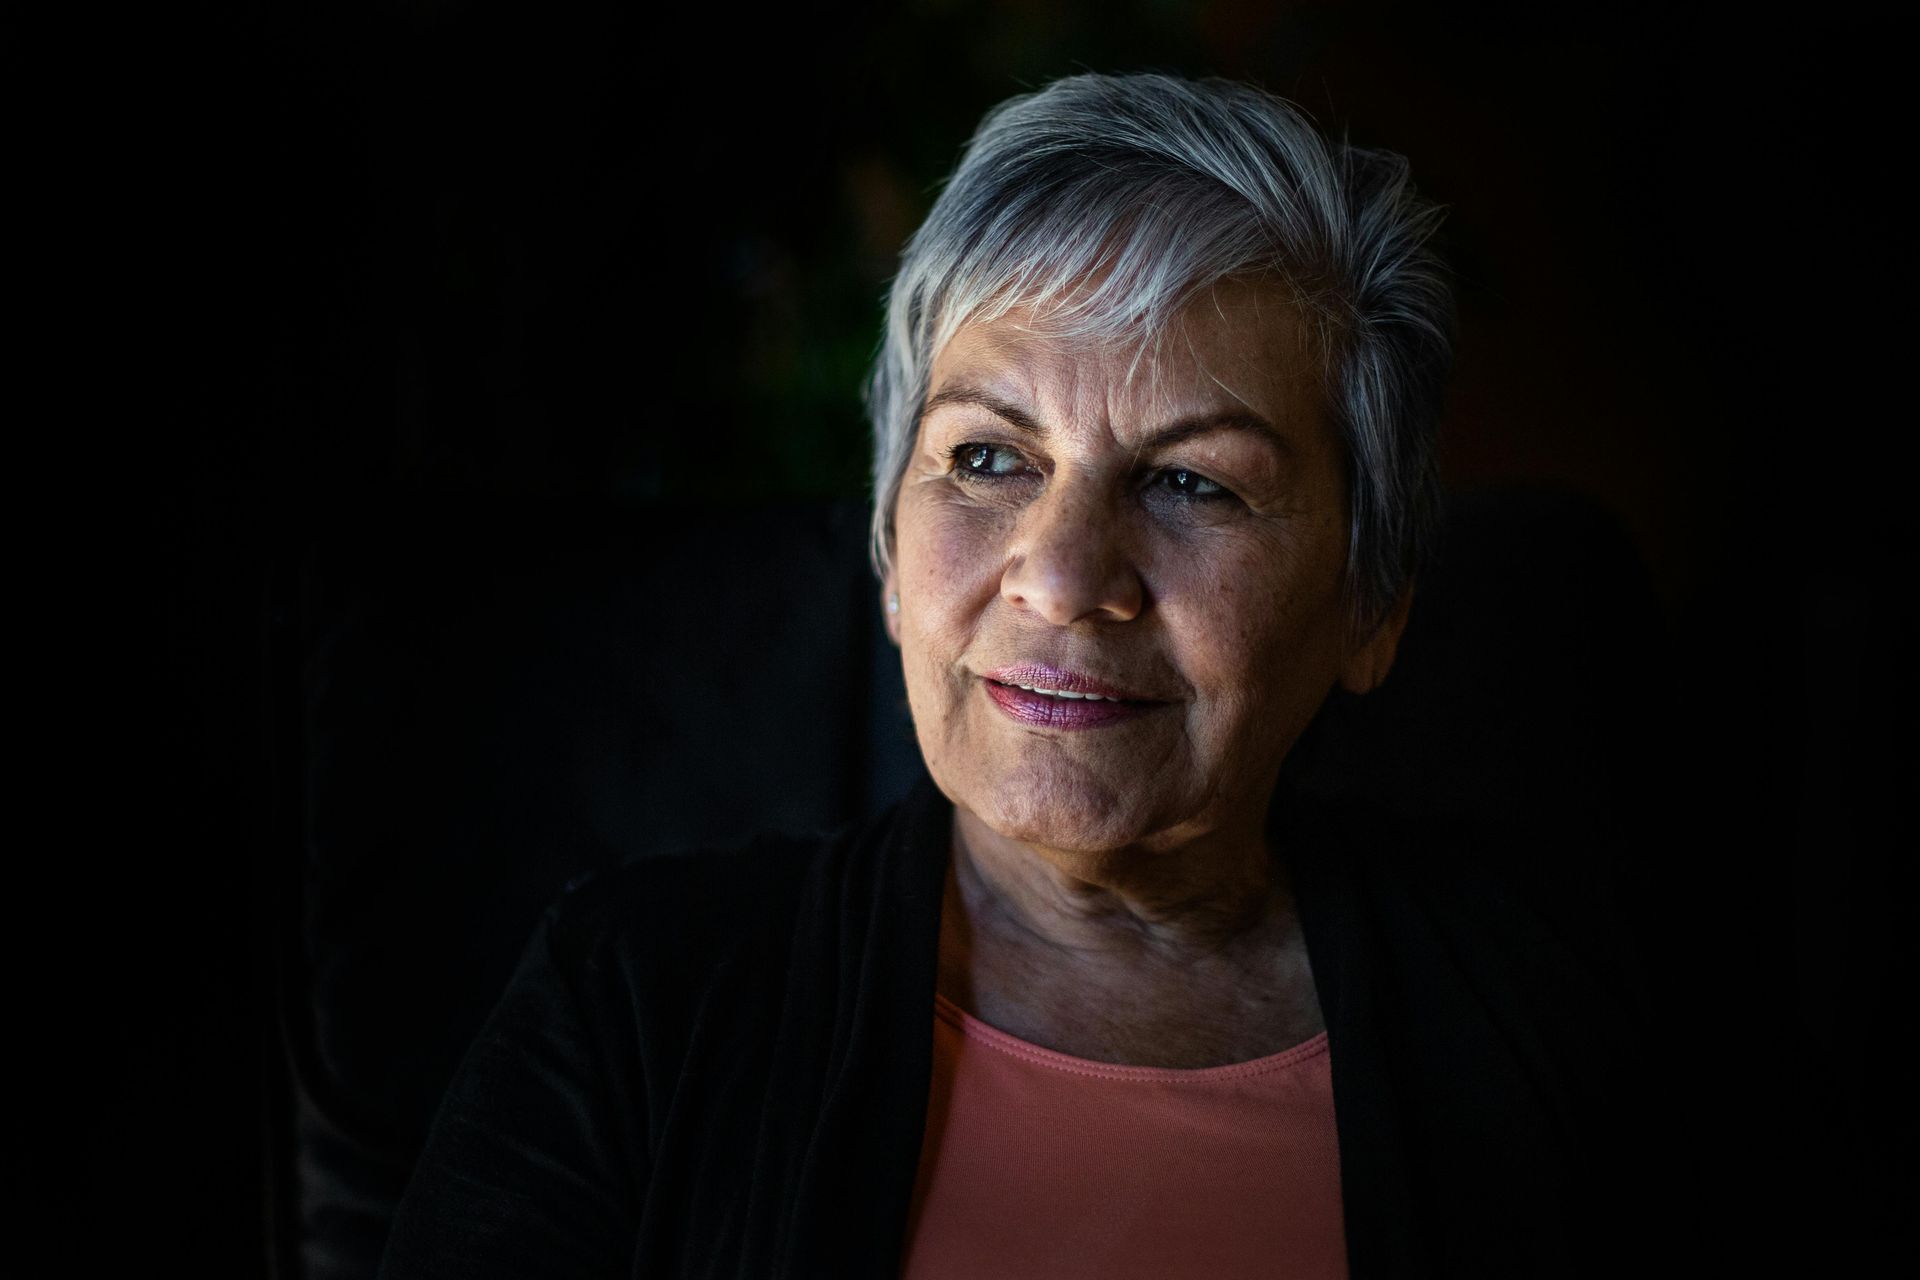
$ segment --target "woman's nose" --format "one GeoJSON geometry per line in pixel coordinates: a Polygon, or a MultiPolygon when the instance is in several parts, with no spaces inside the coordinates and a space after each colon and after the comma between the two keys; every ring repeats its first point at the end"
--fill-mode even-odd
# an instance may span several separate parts
{"type": "Polygon", "coordinates": [[[1085,620],[1128,621],[1139,615],[1145,603],[1145,587],[1127,542],[1122,515],[1089,485],[1055,477],[1043,494],[1027,506],[1018,527],[1017,541],[1002,577],[1001,598],[1028,609],[1055,626],[1085,620]]]}

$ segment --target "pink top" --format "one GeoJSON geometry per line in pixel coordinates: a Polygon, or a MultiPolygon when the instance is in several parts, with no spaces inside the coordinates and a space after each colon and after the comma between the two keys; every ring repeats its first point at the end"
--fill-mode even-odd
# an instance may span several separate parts
{"type": "Polygon", "coordinates": [[[1279,1054],[1239,1064],[1192,1070],[1110,1065],[1077,1058],[1017,1040],[935,996],[933,1077],[925,1140],[909,1219],[904,1280],[973,1280],[985,1276],[1118,1280],[1196,1276],[1217,1280],[1283,1275],[1305,1280],[1347,1275],[1328,1043],[1325,1033],[1279,1054]]]}

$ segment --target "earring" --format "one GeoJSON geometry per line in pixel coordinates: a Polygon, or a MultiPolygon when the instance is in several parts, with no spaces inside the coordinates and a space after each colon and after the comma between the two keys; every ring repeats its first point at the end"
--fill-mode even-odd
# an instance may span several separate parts
{"type": "Polygon", "coordinates": [[[897,614],[899,611],[899,598],[897,593],[889,593],[886,601],[888,614],[897,614]]]}

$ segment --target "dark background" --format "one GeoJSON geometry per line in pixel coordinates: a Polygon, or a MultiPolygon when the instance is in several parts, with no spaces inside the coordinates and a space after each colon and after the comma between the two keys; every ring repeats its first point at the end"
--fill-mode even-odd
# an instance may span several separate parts
{"type": "Polygon", "coordinates": [[[422,2],[155,14],[83,36],[50,75],[28,43],[12,50],[29,188],[52,197],[24,256],[47,289],[33,328],[82,357],[44,422],[73,493],[28,549],[55,589],[58,713],[40,756],[70,781],[17,899],[23,1055],[42,1065],[8,1142],[23,1223],[54,1241],[177,1258],[206,1276],[265,1268],[263,1161],[279,1116],[271,1000],[282,865],[300,856],[299,762],[274,664],[291,581],[315,544],[350,531],[647,512],[862,494],[867,451],[857,392],[893,259],[982,110],[1011,93],[1077,70],[1158,69],[1256,79],[1358,142],[1405,152],[1423,189],[1447,205],[1463,324],[1442,455],[1450,485],[1546,484],[1584,493],[1620,520],[1644,560],[1664,610],[1659,714],[1645,740],[1677,762],[1686,812],[1647,839],[1688,856],[1667,904],[1702,1045],[1776,1074],[1725,1085],[1759,1133],[1788,1113],[1811,1116],[1825,1185],[1870,1223],[1909,1202],[1912,1105],[1893,1090],[1892,1014],[1911,1003],[1902,968],[1912,750],[1911,502],[1901,462],[1911,411],[1890,388],[1908,337],[1894,319],[1912,233],[1893,188],[1911,161],[1896,126],[1892,33],[1863,26],[1638,16],[1595,6],[1544,27],[1410,4],[912,3],[681,11],[422,2]]]}

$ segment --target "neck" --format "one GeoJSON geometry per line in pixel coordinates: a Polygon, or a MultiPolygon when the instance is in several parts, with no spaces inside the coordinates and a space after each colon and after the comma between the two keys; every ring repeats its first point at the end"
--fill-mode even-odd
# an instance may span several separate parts
{"type": "Polygon", "coordinates": [[[1292,910],[1284,872],[1259,823],[1208,833],[1173,847],[1131,847],[1094,853],[1043,848],[1002,837],[965,810],[954,811],[952,883],[972,930],[1102,963],[1149,962],[1185,964],[1268,943],[1291,928],[1292,910]]]}

